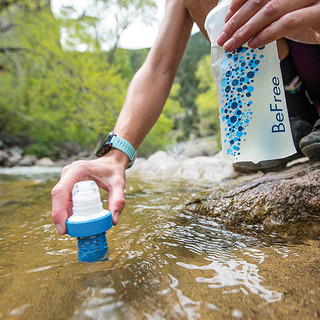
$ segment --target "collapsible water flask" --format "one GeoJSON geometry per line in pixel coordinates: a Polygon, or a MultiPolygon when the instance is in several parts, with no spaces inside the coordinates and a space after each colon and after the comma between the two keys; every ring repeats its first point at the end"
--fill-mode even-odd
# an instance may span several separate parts
{"type": "Polygon", "coordinates": [[[108,250],[108,246],[106,238],[106,231],[113,226],[111,212],[104,210],[102,204],[98,187],[94,181],[83,181],[75,184],[72,191],[73,213],[66,222],[67,234],[78,239],[78,250],[79,248],[78,258],[80,261],[93,262],[103,259],[108,250]]]}
{"type": "Polygon", "coordinates": [[[267,160],[283,158],[296,153],[292,137],[288,115],[277,49],[275,41],[259,49],[252,49],[247,46],[243,46],[232,52],[227,52],[222,47],[217,45],[216,40],[224,26],[224,19],[231,0],[224,0],[209,12],[204,24],[211,42],[211,56],[212,68],[216,86],[219,108],[222,148],[223,154],[234,162],[247,161],[257,162],[267,160]]]}

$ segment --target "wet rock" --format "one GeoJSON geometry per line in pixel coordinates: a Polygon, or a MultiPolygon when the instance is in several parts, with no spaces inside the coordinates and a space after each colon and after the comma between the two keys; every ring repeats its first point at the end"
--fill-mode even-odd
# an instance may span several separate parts
{"type": "Polygon", "coordinates": [[[55,161],[55,165],[58,166],[63,167],[70,164],[75,161],[82,160],[90,160],[94,159],[94,154],[88,150],[84,150],[80,152],[79,153],[79,154],[71,156],[67,158],[63,159],[59,159],[55,161]]]}
{"type": "Polygon", "coordinates": [[[81,151],[81,147],[75,142],[69,141],[67,142],[62,142],[59,147],[57,151],[57,159],[64,160],[76,155],[78,155],[81,151]]]}
{"type": "Polygon", "coordinates": [[[28,138],[23,136],[14,137],[10,135],[2,133],[0,133],[0,148],[10,148],[18,146],[18,147],[23,148],[24,148],[30,144],[31,144],[32,141],[28,138]]]}
{"type": "Polygon", "coordinates": [[[203,157],[205,156],[189,158],[175,158],[162,151],[158,151],[147,159],[137,159],[133,167],[127,171],[127,176],[132,176],[137,175],[143,178],[148,176],[148,179],[165,179],[169,180],[176,179],[192,181],[213,182],[217,182],[227,178],[232,178],[235,174],[231,161],[222,158],[222,154],[220,153],[213,157],[203,157]]]}
{"type": "Polygon", "coordinates": [[[11,148],[7,151],[8,155],[7,159],[4,160],[4,164],[5,166],[10,167],[17,165],[18,163],[22,158],[23,151],[20,147],[16,146],[11,148]]]}
{"type": "Polygon", "coordinates": [[[143,159],[139,159],[139,161],[136,161],[133,167],[128,170],[128,175],[133,174],[144,176],[148,176],[148,178],[152,178],[157,177],[161,178],[171,174],[178,168],[179,162],[174,158],[170,156],[164,151],[158,151],[150,156],[147,160],[143,159]]]}
{"type": "Polygon", "coordinates": [[[9,153],[5,150],[0,150],[0,165],[3,166],[8,158],[9,158],[9,153]]]}
{"type": "Polygon", "coordinates": [[[211,182],[219,182],[227,178],[234,177],[235,173],[231,162],[218,156],[214,157],[196,157],[184,160],[178,167],[174,173],[174,178],[178,179],[191,180],[197,180],[211,182]]]}
{"type": "Polygon", "coordinates": [[[37,160],[38,159],[34,156],[30,155],[25,155],[27,156],[23,156],[23,158],[19,161],[18,165],[21,166],[31,166],[35,165],[35,164],[37,160]]]}
{"type": "Polygon", "coordinates": [[[35,165],[38,166],[53,166],[54,164],[54,163],[50,158],[46,157],[42,158],[36,161],[35,165]]]}
{"type": "Polygon", "coordinates": [[[218,141],[216,136],[210,136],[212,137],[201,138],[190,141],[186,141],[167,146],[167,151],[168,155],[175,158],[182,157],[192,158],[193,157],[208,156],[213,156],[219,152],[218,141]]]}
{"type": "Polygon", "coordinates": [[[232,225],[246,224],[247,225],[256,225],[273,226],[284,225],[288,222],[295,221],[300,218],[315,215],[320,216],[320,162],[314,163],[307,162],[303,164],[299,164],[280,172],[261,173],[240,178],[228,183],[225,183],[223,188],[211,189],[201,193],[191,202],[186,205],[186,210],[193,212],[218,218],[222,222],[232,225]]]}

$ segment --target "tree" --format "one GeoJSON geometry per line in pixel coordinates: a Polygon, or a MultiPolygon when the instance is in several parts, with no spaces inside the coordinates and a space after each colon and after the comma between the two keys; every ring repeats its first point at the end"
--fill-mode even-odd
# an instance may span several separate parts
{"type": "MultiPolygon", "coordinates": [[[[54,157],[56,147],[63,141],[76,141],[84,146],[94,145],[99,133],[111,130],[117,118],[125,97],[125,93],[132,73],[130,65],[130,59],[124,55],[121,59],[114,58],[111,64],[108,58],[108,52],[102,51],[100,39],[90,31],[90,24],[94,25],[98,20],[94,17],[85,16],[77,26],[74,18],[70,23],[64,15],[61,19],[54,16],[47,1],[11,1],[9,5],[0,12],[1,17],[7,15],[16,27],[0,34],[0,48],[24,48],[20,50],[12,50],[4,49],[0,57],[0,111],[2,115],[0,121],[1,133],[6,133],[12,135],[22,135],[30,139],[34,142],[29,151],[40,156],[47,155],[54,157]],[[87,45],[85,52],[79,52],[75,50],[68,50],[61,45],[60,36],[61,28],[72,25],[74,33],[69,40],[78,38],[87,45]],[[127,70],[125,70],[122,61],[127,60],[127,70]]],[[[139,1],[141,6],[150,2],[139,1]]],[[[138,2],[133,0],[128,2],[132,4],[138,2]]],[[[116,1],[120,5],[122,1],[116,1]]]]}
{"type": "Polygon", "coordinates": [[[156,5],[154,0],[88,0],[86,6],[79,13],[69,6],[64,7],[62,14],[64,31],[67,35],[66,45],[71,50],[78,50],[80,45],[88,47],[85,50],[93,51],[98,46],[100,50],[103,45],[107,45],[108,49],[108,63],[112,64],[116,51],[118,48],[120,39],[124,32],[138,17],[144,21],[150,23],[154,20],[154,16],[156,5]],[[108,26],[108,30],[102,25],[105,20],[111,21],[113,24],[108,26]],[[94,43],[89,43],[88,39],[92,39],[94,43]],[[81,27],[81,32],[78,31],[81,27]]]}

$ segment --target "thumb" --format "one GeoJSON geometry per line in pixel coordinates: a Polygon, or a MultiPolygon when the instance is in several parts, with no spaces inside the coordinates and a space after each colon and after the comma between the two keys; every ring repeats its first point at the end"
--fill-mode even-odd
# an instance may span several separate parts
{"type": "Polygon", "coordinates": [[[70,210],[71,199],[70,198],[71,191],[63,186],[60,182],[52,189],[51,196],[52,194],[52,217],[54,222],[56,226],[56,228],[59,234],[63,234],[66,233],[66,224],[65,222],[69,215],[67,210],[70,210]]]}
{"type": "Polygon", "coordinates": [[[115,183],[108,188],[109,195],[108,208],[109,211],[112,212],[112,219],[114,226],[118,223],[120,216],[121,213],[125,205],[124,186],[125,188],[124,182],[117,182],[119,183],[115,183]]]}

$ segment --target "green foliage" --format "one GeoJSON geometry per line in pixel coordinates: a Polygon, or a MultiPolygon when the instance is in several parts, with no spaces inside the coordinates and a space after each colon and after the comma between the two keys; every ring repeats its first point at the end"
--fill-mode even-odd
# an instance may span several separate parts
{"type": "MultiPolygon", "coordinates": [[[[53,16],[49,0],[11,0],[0,3],[0,133],[23,137],[34,142],[25,151],[39,157],[47,155],[54,158],[58,147],[64,141],[74,141],[85,147],[95,147],[97,138],[112,130],[122,106],[129,83],[146,58],[150,49],[128,50],[117,48],[122,33],[138,15],[151,20],[155,4],[153,0],[88,0],[86,8],[81,12],[76,11],[71,7],[64,7],[59,16],[53,16]],[[112,5],[115,10],[116,27],[101,34],[99,26],[104,14],[112,5]],[[107,42],[109,50],[105,51],[103,45],[107,42]]],[[[201,34],[196,34],[191,38],[163,113],[139,149],[139,155],[146,156],[160,149],[164,149],[167,144],[186,139],[193,136],[204,136],[216,132],[218,127],[216,115],[211,114],[217,112],[216,95],[212,88],[211,70],[206,57],[198,64],[200,58],[210,52],[210,46],[201,34]]]]}
{"type": "Polygon", "coordinates": [[[148,54],[149,50],[147,49],[143,49],[131,50],[119,48],[114,58],[113,63],[118,69],[118,73],[119,71],[124,79],[131,81],[134,75],[142,65],[144,62],[148,54]]]}
{"type": "Polygon", "coordinates": [[[208,136],[216,134],[219,132],[219,112],[217,96],[213,75],[211,69],[211,56],[206,54],[200,61],[195,75],[199,82],[199,88],[203,91],[197,97],[195,101],[200,119],[197,125],[200,136],[208,136]]]}
{"type": "MultiPolygon", "coordinates": [[[[48,145],[57,144],[63,140],[75,141],[85,145],[92,143],[99,132],[106,131],[115,122],[124,98],[126,85],[114,67],[107,64],[106,60],[100,60],[98,56],[90,53],[68,52],[63,51],[60,44],[58,21],[54,18],[50,10],[46,9],[39,12],[33,12],[28,15],[17,15],[18,27],[15,34],[20,44],[26,49],[17,56],[13,55],[4,58],[4,76],[0,78],[1,88],[5,88],[14,73],[19,76],[12,84],[14,88],[1,104],[1,111],[10,119],[2,130],[13,135],[22,131],[39,145],[48,145]],[[10,115],[14,114],[20,117],[19,121],[10,115]],[[13,66],[10,59],[16,62],[13,66]]],[[[47,148],[41,147],[36,150],[46,150],[47,148]]]]}
{"type": "Polygon", "coordinates": [[[145,48],[141,49],[135,50],[126,50],[128,55],[130,56],[130,61],[133,73],[136,73],[140,67],[141,67],[145,60],[149,52],[149,49],[145,48]]]}
{"type": "Polygon", "coordinates": [[[201,33],[196,33],[191,37],[177,75],[176,81],[180,83],[179,100],[181,105],[185,113],[183,118],[181,131],[180,140],[186,140],[190,137],[194,137],[199,136],[198,128],[199,116],[195,100],[200,91],[198,87],[199,81],[195,75],[199,62],[202,56],[210,52],[210,46],[208,42],[201,33]]]}
{"type": "MultiPolygon", "coordinates": [[[[15,136],[22,134],[35,142],[26,152],[41,156],[47,155],[54,157],[56,147],[63,141],[74,141],[84,146],[94,146],[96,140],[100,133],[105,133],[112,129],[122,106],[130,79],[133,75],[129,53],[119,51],[111,65],[108,59],[108,53],[101,49],[101,44],[95,36],[87,29],[98,22],[94,17],[86,17],[77,25],[74,20],[68,20],[66,12],[62,18],[56,18],[45,1],[38,1],[39,6],[27,6],[28,2],[18,2],[8,7],[6,12],[0,11],[0,17],[11,15],[11,23],[15,26],[8,32],[1,32],[0,37],[0,47],[5,48],[0,56],[0,108],[1,116],[0,120],[1,132],[15,136]],[[69,51],[62,48],[60,41],[60,33],[61,27],[66,28],[71,32],[69,39],[73,44],[86,43],[88,49],[83,52],[73,50],[69,51]]],[[[144,1],[139,1],[139,5],[144,8],[144,1]]],[[[131,0],[131,4],[138,2],[131,0]]]]}
{"type": "Polygon", "coordinates": [[[142,144],[139,149],[139,156],[143,156],[145,157],[153,153],[158,150],[164,150],[167,144],[172,143],[176,141],[175,123],[183,114],[183,110],[180,106],[178,99],[178,94],[180,87],[178,84],[174,84],[171,90],[170,95],[166,102],[163,112],[155,125],[147,136],[142,144]]]}

